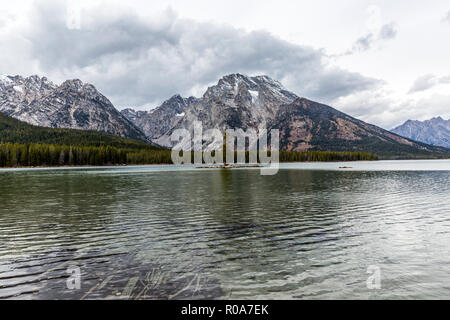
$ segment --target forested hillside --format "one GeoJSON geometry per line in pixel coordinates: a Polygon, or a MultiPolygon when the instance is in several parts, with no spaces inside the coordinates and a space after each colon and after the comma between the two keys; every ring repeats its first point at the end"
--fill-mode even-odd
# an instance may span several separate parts
{"type": "MultiPolygon", "coordinates": [[[[172,164],[170,150],[138,141],[97,132],[68,129],[58,129],[32,126],[0,113],[0,167],[41,166],[88,165],[93,165],[160,164],[172,164]]],[[[280,162],[329,161],[377,160],[377,156],[371,153],[353,152],[338,152],[312,151],[302,152],[280,151],[280,162]]]]}
{"type": "Polygon", "coordinates": [[[22,144],[0,143],[0,167],[49,166],[96,165],[94,166],[109,165],[142,164],[155,164],[170,163],[171,159],[171,154],[169,150],[159,150],[139,149],[119,148],[108,146],[93,147],[91,146],[74,146],[46,144],[22,144]]]}
{"type": "Polygon", "coordinates": [[[159,147],[135,140],[131,139],[121,138],[116,136],[95,131],[91,131],[70,129],[59,129],[34,126],[8,116],[0,112],[0,143],[10,142],[11,143],[28,144],[32,143],[79,146],[110,146],[118,148],[147,149],[160,149],[159,147]]]}
{"type": "Polygon", "coordinates": [[[69,129],[59,129],[33,126],[0,113],[0,167],[33,166],[89,165],[112,165],[152,163],[170,163],[170,151],[162,148],[139,141],[93,131],[89,131],[69,129]]]}

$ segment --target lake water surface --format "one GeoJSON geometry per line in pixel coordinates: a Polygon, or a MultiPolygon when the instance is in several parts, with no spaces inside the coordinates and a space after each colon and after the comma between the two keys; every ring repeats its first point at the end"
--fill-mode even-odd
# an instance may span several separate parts
{"type": "Polygon", "coordinates": [[[282,164],[279,173],[273,176],[261,176],[258,168],[236,169],[197,169],[191,166],[155,166],[0,170],[0,298],[8,299],[203,299],[409,299],[413,298],[450,299],[450,160],[427,161],[392,161],[333,163],[298,163],[282,164]],[[379,276],[379,288],[366,284],[379,276]]]}

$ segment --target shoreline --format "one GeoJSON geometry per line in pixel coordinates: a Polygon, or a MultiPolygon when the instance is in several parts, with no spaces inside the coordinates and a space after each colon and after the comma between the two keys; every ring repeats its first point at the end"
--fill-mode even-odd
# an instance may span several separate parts
{"type": "MultiPolygon", "coordinates": [[[[143,166],[155,166],[159,165],[176,166],[176,164],[170,163],[153,163],[151,164],[116,164],[94,165],[68,165],[46,166],[48,165],[40,166],[28,166],[0,167],[0,169],[28,169],[63,168],[92,168],[99,167],[97,168],[106,167],[120,167],[143,166]]],[[[354,162],[352,163],[361,162],[375,162],[381,160],[348,160],[346,161],[297,161],[279,162],[280,164],[283,163],[335,163],[354,162]]],[[[242,164],[244,165],[236,164],[230,164],[231,166],[225,168],[232,168],[237,167],[241,168],[250,167],[263,167],[263,165],[257,164],[242,164]]],[[[202,166],[197,168],[217,168],[219,169],[224,168],[222,164],[214,164],[210,166],[206,164],[202,164],[202,166]]],[[[424,160],[439,160],[437,159],[421,159],[424,160]]],[[[185,164],[194,166],[197,164],[185,164]]],[[[418,159],[409,159],[412,160],[420,160],[418,159]]]]}
{"type": "Polygon", "coordinates": [[[71,165],[49,166],[26,166],[4,167],[0,167],[0,169],[37,169],[56,168],[92,168],[99,167],[97,168],[104,167],[123,167],[138,166],[142,166],[163,165],[174,165],[172,164],[163,163],[160,163],[156,164],[116,164],[94,165],[71,165]]]}
{"type": "MultiPolygon", "coordinates": [[[[149,166],[178,166],[171,163],[154,163],[152,164],[116,164],[94,165],[72,165],[50,166],[26,166],[4,167],[0,167],[0,170],[5,169],[45,169],[72,168],[95,168],[122,167],[149,166]]],[[[310,164],[317,163],[350,163],[373,162],[380,162],[387,161],[391,162],[402,161],[449,161],[450,158],[440,159],[426,159],[390,159],[368,160],[353,160],[341,161],[299,161],[279,162],[279,164],[289,164],[306,163],[310,164]]],[[[218,164],[210,165],[210,166],[203,164],[201,166],[195,167],[195,164],[187,164],[199,169],[223,169],[244,168],[265,167],[260,164],[233,164],[226,167],[222,165],[218,164]]],[[[345,167],[341,168],[344,169],[345,167]]]]}

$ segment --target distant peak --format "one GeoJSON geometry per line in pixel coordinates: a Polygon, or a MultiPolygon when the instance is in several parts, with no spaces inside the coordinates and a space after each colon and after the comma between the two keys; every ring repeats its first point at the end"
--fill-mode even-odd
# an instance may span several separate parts
{"type": "Polygon", "coordinates": [[[1,74],[3,75],[0,75],[0,82],[11,83],[12,83],[12,82],[11,78],[13,77],[5,74],[1,74]]]}
{"type": "Polygon", "coordinates": [[[224,76],[219,80],[218,85],[221,85],[225,83],[232,84],[234,85],[237,82],[248,79],[249,78],[245,76],[237,73],[233,74],[229,74],[224,76]]]}
{"type": "Polygon", "coordinates": [[[60,87],[60,88],[65,89],[70,89],[68,88],[79,90],[83,87],[84,83],[79,79],[70,79],[72,80],[67,80],[62,83],[60,87]]]}
{"type": "MultiPolygon", "coordinates": [[[[35,75],[32,75],[28,77],[27,78],[27,79],[31,79],[37,81],[37,80],[41,80],[41,77],[39,75],[33,74],[35,75]]],[[[43,80],[45,77],[42,77],[43,80]]]]}
{"type": "Polygon", "coordinates": [[[222,77],[221,80],[229,81],[230,80],[242,80],[259,82],[263,82],[278,83],[279,85],[279,82],[273,79],[266,75],[249,76],[238,73],[232,73],[234,74],[229,74],[222,77]]]}
{"type": "Polygon", "coordinates": [[[50,81],[45,77],[41,77],[38,75],[33,75],[25,77],[18,75],[0,75],[0,83],[4,86],[9,87],[13,87],[16,92],[24,93],[24,91],[31,92],[36,92],[40,90],[44,90],[53,89],[57,87],[55,84],[50,81]]]}
{"type": "Polygon", "coordinates": [[[418,124],[420,123],[425,124],[431,122],[436,122],[448,121],[446,120],[440,116],[436,116],[438,117],[434,117],[428,120],[424,120],[422,121],[418,120],[414,120],[408,119],[410,120],[405,121],[403,125],[412,124],[418,124]]]}
{"type": "Polygon", "coordinates": [[[9,75],[3,74],[5,75],[0,75],[0,81],[6,82],[8,83],[19,82],[23,82],[25,80],[22,76],[18,75],[9,75]]]}
{"type": "Polygon", "coordinates": [[[65,81],[62,83],[73,84],[81,85],[84,83],[79,79],[70,79],[65,81]]]}
{"type": "Polygon", "coordinates": [[[222,77],[222,79],[231,79],[244,78],[248,78],[248,77],[239,73],[231,73],[233,74],[229,74],[222,77]]]}
{"type": "Polygon", "coordinates": [[[167,105],[172,105],[174,103],[183,103],[185,99],[179,94],[176,94],[171,97],[163,102],[162,104],[167,105]]]}
{"type": "Polygon", "coordinates": [[[173,100],[183,100],[183,98],[180,94],[176,94],[172,96],[168,101],[173,100]]]}
{"type": "Polygon", "coordinates": [[[260,82],[263,82],[276,84],[281,86],[281,83],[279,81],[275,80],[270,77],[266,75],[260,75],[252,77],[251,78],[252,80],[260,82]]]}
{"type": "Polygon", "coordinates": [[[263,85],[275,88],[277,90],[285,90],[282,84],[266,75],[249,76],[238,73],[233,74],[225,75],[219,81],[217,85],[220,86],[230,86],[234,87],[239,85],[244,84],[247,89],[252,90],[256,90],[262,85],[263,85]]]}

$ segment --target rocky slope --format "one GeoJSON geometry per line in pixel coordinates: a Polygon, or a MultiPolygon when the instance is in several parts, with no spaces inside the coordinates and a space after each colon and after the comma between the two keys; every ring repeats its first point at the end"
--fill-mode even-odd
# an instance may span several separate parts
{"type": "Polygon", "coordinates": [[[149,111],[136,111],[130,108],[125,109],[120,112],[144,132],[149,139],[157,139],[175,126],[183,117],[188,106],[192,103],[199,100],[193,97],[187,98],[183,98],[179,95],[175,95],[158,107],[149,111]]]}
{"type": "Polygon", "coordinates": [[[19,76],[0,76],[0,111],[15,118],[34,125],[47,127],[92,130],[108,133],[123,137],[144,140],[148,140],[140,129],[133,124],[116,109],[107,98],[97,91],[93,85],[77,80],[68,80],[59,86],[51,82],[47,78],[34,75],[26,78],[19,76]]]}
{"type": "Polygon", "coordinates": [[[303,98],[298,98],[292,103],[280,106],[278,115],[269,123],[269,128],[278,128],[280,132],[280,147],[285,150],[302,151],[306,150],[341,151],[367,151],[382,155],[392,155],[405,156],[415,154],[446,153],[450,151],[443,148],[439,148],[405,138],[376,126],[364,122],[339,111],[329,106],[303,98]]]}
{"type": "Polygon", "coordinates": [[[445,120],[441,117],[437,117],[426,121],[408,120],[403,124],[391,130],[393,132],[404,137],[432,145],[445,147],[450,149],[450,120],[445,120]]]}
{"type": "Polygon", "coordinates": [[[279,107],[284,104],[292,102],[298,97],[294,94],[286,90],[280,83],[265,76],[249,77],[239,74],[231,74],[220,79],[217,85],[208,88],[203,97],[192,102],[187,108],[183,117],[177,123],[174,127],[155,140],[158,144],[171,147],[170,136],[173,131],[178,128],[183,128],[192,129],[194,121],[201,121],[205,130],[215,128],[224,131],[228,128],[239,128],[246,130],[249,128],[256,128],[267,125],[268,121],[274,118],[278,112],[279,107]]]}

